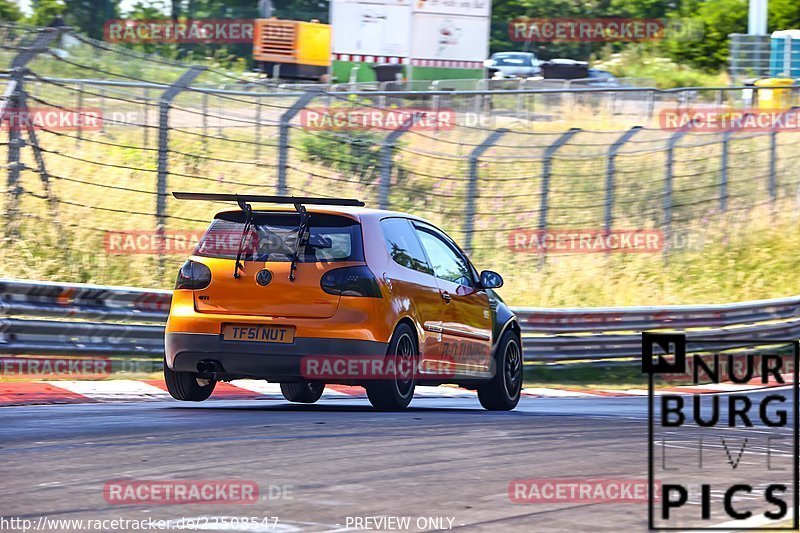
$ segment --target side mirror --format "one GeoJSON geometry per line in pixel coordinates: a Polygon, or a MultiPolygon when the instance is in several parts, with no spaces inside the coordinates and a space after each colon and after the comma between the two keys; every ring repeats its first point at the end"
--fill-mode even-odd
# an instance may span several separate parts
{"type": "Polygon", "coordinates": [[[493,289],[498,288],[503,286],[503,280],[501,276],[497,273],[489,270],[485,270],[480,273],[480,280],[481,286],[485,289],[493,289]]]}

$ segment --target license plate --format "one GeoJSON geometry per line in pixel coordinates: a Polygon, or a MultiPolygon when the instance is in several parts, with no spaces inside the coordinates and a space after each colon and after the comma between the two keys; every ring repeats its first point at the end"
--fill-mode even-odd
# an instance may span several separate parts
{"type": "Polygon", "coordinates": [[[243,324],[228,324],[223,326],[223,340],[230,341],[265,342],[274,343],[292,343],[294,339],[295,327],[279,326],[249,325],[243,324]]]}

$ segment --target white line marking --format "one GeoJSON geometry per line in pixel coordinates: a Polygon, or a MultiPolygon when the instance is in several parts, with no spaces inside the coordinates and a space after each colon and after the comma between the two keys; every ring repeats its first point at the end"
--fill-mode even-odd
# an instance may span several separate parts
{"type": "MultiPolygon", "coordinates": [[[[260,380],[255,380],[244,379],[231,381],[230,385],[266,396],[270,398],[279,399],[283,399],[279,383],[273,383],[260,380]]],[[[358,396],[351,395],[346,393],[326,388],[323,394],[322,398],[357,398],[358,396]]]]}
{"type": "Polygon", "coordinates": [[[548,397],[599,397],[599,395],[581,392],[549,388],[524,388],[522,392],[527,395],[532,395],[548,397]]]}
{"type": "Polygon", "coordinates": [[[711,383],[713,384],[686,385],[687,388],[694,388],[703,390],[718,391],[740,391],[742,392],[761,388],[764,386],[758,385],[743,384],[723,383],[711,383]]]}
{"type": "Polygon", "coordinates": [[[259,380],[250,380],[244,379],[242,380],[235,380],[230,382],[230,385],[267,396],[273,396],[282,397],[279,383],[271,383],[259,380]]]}
{"type": "Polygon", "coordinates": [[[427,398],[475,398],[477,393],[469,390],[452,387],[417,386],[415,386],[414,397],[427,398]]]}
{"type": "Polygon", "coordinates": [[[170,395],[165,391],[141,381],[133,380],[110,380],[106,381],[49,381],[48,384],[79,394],[98,401],[154,400],[162,400],[171,399],[170,395]]]}

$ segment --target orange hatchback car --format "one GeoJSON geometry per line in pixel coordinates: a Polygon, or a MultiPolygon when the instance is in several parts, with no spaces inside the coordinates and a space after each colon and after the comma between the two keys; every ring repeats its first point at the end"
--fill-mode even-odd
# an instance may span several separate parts
{"type": "Polygon", "coordinates": [[[191,256],[179,270],[166,330],[165,380],[170,394],[178,400],[201,401],[209,397],[218,381],[248,378],[278,382],[286,400],[311,404],[320,398],[326,384],[363,385],[373,406],[382,410],[401,410],[411,402],[416,385],[456,384],[477,391],[481,405],[490,410],[512,410],[519,401],[524,373],[520,329],[516,316],[493,290],[503,285],[501,275],[487,270],[478,273],[456,243],[433,224],[410,214],[365,208],[358,200],[175,192],[177,199],[236,202],[239,208],[218,213],[191,256]],[[288,204],[254,211],[252,203],[288,204]]]}

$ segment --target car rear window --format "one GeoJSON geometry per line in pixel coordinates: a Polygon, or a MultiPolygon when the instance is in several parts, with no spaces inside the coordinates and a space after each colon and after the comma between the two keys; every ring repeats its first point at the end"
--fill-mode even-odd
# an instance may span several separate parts
{"type": "MultiPolygon", "coordinates": [[[[354,220],[343,216],[311,213],[310,230],[307,244],[299,250],[299,262],[308,263],[321,262],[364,261],[360,223],[354,220]]],[[[243,258],[247,260],[273,262],[287,262],[291,260],[296,242],[300,216],[296,213],[272,213],[254,212],[253,223],[243,247],[243,258]]],[[[235,259],[244,226],[244,213],[240,212],[219,213],[196,247],[195,255],[217,258],[235,259]]]]}

